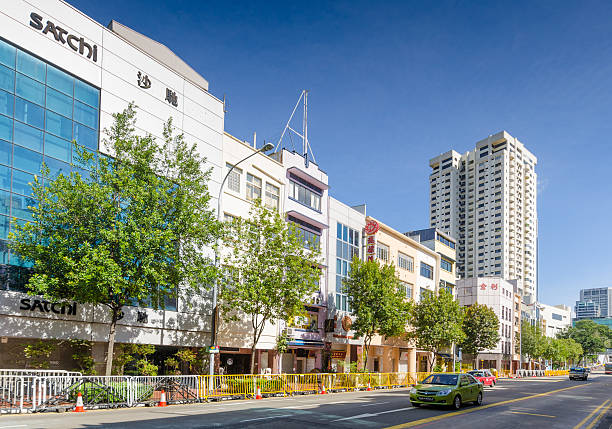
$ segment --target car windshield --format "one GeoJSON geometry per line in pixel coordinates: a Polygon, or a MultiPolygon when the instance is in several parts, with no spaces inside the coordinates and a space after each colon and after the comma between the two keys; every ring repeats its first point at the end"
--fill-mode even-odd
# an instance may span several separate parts
{"type": "Polygon", "coordinates": [[[475,377],[481,377],[485,375],[483,372],[479,371],[469,371],[468,373],[475,377]]]}
{"type": "Polygon", "coordinates": [[[575,372],[583,372],[586,370],[583,368],[571,368],[570,371],[575,372]]]}
{"type": "Polygon", "coordinates": [[[457,385],[458,376],[450,374],[433,374],[426,378],[423,382],[423,384],[442,385],[457,385]]]}

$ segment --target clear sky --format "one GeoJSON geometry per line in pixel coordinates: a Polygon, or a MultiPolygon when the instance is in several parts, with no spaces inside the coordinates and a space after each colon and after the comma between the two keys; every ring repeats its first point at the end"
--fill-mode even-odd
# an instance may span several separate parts
{"type": "Polygon", "coordinates": [[[538,158],[539,260],[540,300],[548,304],[574,304],[580,288],[612,286],[612,183],[610,176],[612,169],[612,2],[510,1],[292,2],[240,1],[68,0],[72,4],[103,24],[116,20],[168,46],[210,82],[210,92],[228,101],[225,129],[239,138],[251,140],[254,130],[261,140],[276,142],[302,89],[309,89],[309,137],[318,165],[329,174],[331,195],[351,205],[366,203],[370,214],[401,231],[428,227],[428,159],[452,148],[462,153],[473,148],[475,142],[503,129],[522,141],[538,158]]]}

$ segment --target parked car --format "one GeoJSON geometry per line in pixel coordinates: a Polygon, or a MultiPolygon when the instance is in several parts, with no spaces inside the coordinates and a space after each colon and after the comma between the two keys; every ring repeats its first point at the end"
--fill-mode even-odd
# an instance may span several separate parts
{"type": "Polygon", "coordinates": [[[586,381],[588,378],[588,372],[586,368],[580,367],[573,367],[575,368],[570,368],[569,375],[569,380],[582,380],[586,381]]]}
{"type": "Polygon", "coordinates": [[[477,405],[481,405],[483,400],[483,384],[479,382],[471,374],[447,373],[434,373],[429,376],[420,384],[413,387],[410,392],[410,402],[414,407],[418,407],[422,405],[444,405],[451,406],[456,409],[460,409],[463,403],[471,402],[477,405]]]}
{"type": "Polygon", "coordinates": [[[497,381],[497,379],[489,370],[485,369],[483,370],[472,370],[467,373],[471,375],[485,386],[494,387],[497,381]]]}

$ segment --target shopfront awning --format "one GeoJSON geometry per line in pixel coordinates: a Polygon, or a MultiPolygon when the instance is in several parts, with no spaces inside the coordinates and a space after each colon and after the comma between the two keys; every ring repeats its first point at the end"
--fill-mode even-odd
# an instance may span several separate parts
{"type": "Polygon", "coordinates": [[[322,341],[316,340],[294,339],[290,341],[289,340],[288,346],[294,348],[323,348],[324,346],[324,342],[322,341]]]}

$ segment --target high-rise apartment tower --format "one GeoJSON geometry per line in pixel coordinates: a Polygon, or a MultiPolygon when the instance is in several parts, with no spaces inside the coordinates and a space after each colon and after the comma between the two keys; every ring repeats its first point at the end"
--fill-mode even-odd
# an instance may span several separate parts
{"type": "Polygon", "coordinates": [[[458,240],[457,271],[459,277],[466,278],[489,276],[499,276],[507,280],[517,279],[522,283],[525,293],[537,296],[537,177],[535,170],[537,159],[522,143],[503,130],[478,142],[474,150],[461,154],[453,150],[449,151],[430,160],[430,225],[448,233],[458,240]]]}

